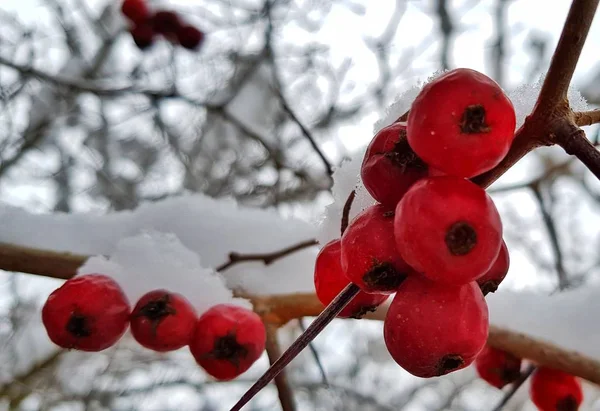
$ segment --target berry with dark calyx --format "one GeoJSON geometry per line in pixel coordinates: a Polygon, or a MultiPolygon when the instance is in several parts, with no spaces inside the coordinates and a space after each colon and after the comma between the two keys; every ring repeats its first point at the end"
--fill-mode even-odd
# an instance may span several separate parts
{"type": "Polygon", "coordinates": [[[490,78],[474,70],[459,68],[445,74],[425,85],[413,103],[407,121],[408,142],[417,155],[430,165],[447,174],[468,178],[473,177],[491,169],[501,161],[508,151],[514,137],[516,122],[514,107],[499,85],[490,78]]]}
{"type": "Polygon", "coordinates": [[[122,4],[121,9],[122,14],[135,24],[140,24],[144,22],[149,18],[150,14],[145,0],[125,0],[122,4]]]}
{"type": "Polygon", "coordinates": [[[141,297],[131,313],[131,332],[136,341],[145,347],[160,352],[164,352],[178,349],[187,345],[191,338],[196,322],[196,311],[186,298],[179,294],[169,292],[165,290],[154,290],[141,297]]]}
{"type": "Polygon", "coordinates": [[[88,274],[77,276],[68,280],[59,288],[50,294],[42,309],[42,320],[51,341],[63,348],[94,352],[103,350],[115,344],[125,332],[129,324],[130,305],[127,298],[120,286],[110,277],[100,274],[88,274]]]}
{"type": "Polygon", "coordinates": [[[266,331],[260,317],[255,313],[241,307],[229,304],[219,304],[209,309],[197,320],[194,332],[189,345],[190,350],[196,361],[207,373],[220,380],[230,380],[245,372],[261,355],[265,348],[266,338],[266,331]]]}
{"type": "Polygon", "coordinates": [[[476,369],[480,377],[494,387],[501,389],[506,385],[514,382],[520,377],[522,360],[507,352],[494,348],[490,346],[486,346],[479,354],[475,361],[476,369]]]}
{"type": "Polygon", "coordinates": [[[583,392],[579,380],[574,376],[561,371],[544,367],[540,367],[534,373],[531,379],[530,394],[533,403],[537,406],[540,411],[577,411],[583,401],[583,392]]]}
{"type": "Polygon", "coordinates": [[[406,136],[406,126],[401,123],[395,123],[378,131],[366,151],[361,168],[361,178],[365,187],[375,200],[386,205],[395,206],[404,194],[415,181],[427,175],[428,167],[414,152],[408,144],[406,136]]]}
{"type": "Polygon", "coordinates": [[[183,47],[187,49],[193,50],[199,48],[203,41],[204,37],[203,32],[192,26],[182,26],[177,32],[177,37],[179,44],[183,47]]]}
{"type": "Polygon", "coordinates": [[[182,27],[182,23],[179,17],[176,12],[164,10],[158,10],[151,18],[151,23],[153,28],[155,32],[163,35],[167,37],[174,37],[181,28],[182,27]]]}
{"type": "MultiPolygon", "coordinates": [[[[339,238],[328,243],[320,250],[315,263],[314,279],[316,294],[320,301],[326,306],[351,282],[345,276],[341,266],[341,243],[339,238]]],[[[389,295],[385,294],[371,294],[360,291],[342,311],[337,316],[341,318],[361,318],[368,312],[372,312],[387,299],[389,295]]]]}
{"type": "Polygon", "coordinates": [[[342,269],[348,279],[367,293],[392,294],[412,270],[408,264],[402,259],[396,248],[394,240],[394,212],[392,208],[377,204],[362,211],[348,226],[341,238],[341,257],[342,269]]]}
{"type": "Polygon", "coordinates": [[[422,378],[441,376],[466,367],[473,362],[485,345],[488,334],[488,307],[480,290],[475,282],[456,287],[451,287],[433,282],[420,276],[409,276],[398,289],[396,295],[389,307],[384,323],[384,338],[388,351],[396,362],[409,373],[422,378]]]}
{"type": "Polygon", "coordinates": [[[144,50],[148,48],[154,44],[155,33],[153,29],[149,24],[143,23],[144,24],[137,25],[130,29],[130,32],[135,43],[140,50],[144,50]]]}
{"type": "Polygon", "coordinates": [[[477,281],[485,297],[489,293],[494,293],[506,276],[508,272],[510,264],[510,259],[508,250],[505,242],[503,240],[500,250],[496,259],[489,270],[482,276],[477,279],[477,281]]]}
{"type": "Polygon", "coordinates": [[[475,280],[488,271],[498,256],[502,240],[502,222],[493,201],[483,189],[471,182],[457,177],[447,176],[443,177],[429,177],[416,182],[397,205],[394,228],[397,248],[404,260],[420,273],[432,280],[455,285],[464,284],[475,280]]]}

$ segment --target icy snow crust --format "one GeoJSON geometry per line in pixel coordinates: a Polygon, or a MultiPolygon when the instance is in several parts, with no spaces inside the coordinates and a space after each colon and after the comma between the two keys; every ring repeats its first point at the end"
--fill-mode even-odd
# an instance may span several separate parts
{"type": "MultiPolygon", "coordinates": [[[[335,171],[333,191],[334,202],[327,207],[317,227],[300,220],[284,219],[273,210],[260,210],[238,207],[233,201],[216,200],[200,195],[189,195],[144,205],[133,211],[100,215],[64,214],[40,215],[9,207],[0,207],[0,241],[37,248],[93,255],[81,269],[80,273],[101,272],[115,277],[122,285],[132,301],[151,289],[164,288],[184,294],[200,312],[216,303],[231,302],[248,306],[248,302],[234,298],[231,289],[242,289],[251,294],[282,294],[313,291],[312,275],[317,248],[305,249],[267,266],[259,262],[238,264],[220,275],[213,269],[227,260],[230,251],[245,253],[270,252],[315,237],[323,244],[339,236],[341,210],[351,190],[356,189],[357,193],[351,217],[375,202],[359,182],[359,173],[364,151],[360,151],[335,171]]],[[[600,359],[600,330],[588,325],[595,322],[594,314],[600,311],[600,284],[590,284],[585,287],[550,296],[527,292],[502,291],[488,297],[491,322],[496,325],[523,332],[600,359]]],[[[523,86],[509,94],[515,106],[519,127],[532,108],[541,86],[541,80],[535,84],[523,86]]],[[[375,128],[375,132],[390,124],[408,109],[420,87],[414,87],[399,97],[375,128]]],[[[575,110],[584,110],[588,107],[577,91],[571,89],[569,98],[575,110]]]]}

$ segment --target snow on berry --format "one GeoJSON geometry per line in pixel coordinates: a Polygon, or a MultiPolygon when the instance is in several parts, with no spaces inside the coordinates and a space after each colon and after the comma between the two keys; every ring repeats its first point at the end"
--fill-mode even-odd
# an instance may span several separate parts
{"type": "Polygon", "coordinates": [[[506,385],[515,381],[520,377],[522,360],[509,353],[486,345],[486,347],[480,352],[475,361],[476,369],[480,377],[494,387],[501,389],[506,385]]]}
{"type": "MultiPolygon", "coordinates": [[[[341,266],[341,243],[339,239],[330,242],[323,247],[316,258],[314,276],[316,295],[323,304],[327,306],[350,282],[344,273],[341,266]]],[[[368,312],[374,311],[380,305],[388,298],[388,294],[378,294],[366,293],[361,290],[340,313],[338,317],[360,318],[368,312]]]]}
{"type": "Polygon", "coordinates": [[[384,322],[384,339],[388,350],[394,360],[408,372],[416,376],[425,378],[439,376],[464,368],[473,362],[486,343],[488,332],[488,309],[484,298],[477,284],[473,282],[457,287],[450,287],[436,283],[419,276],[409,276],[400,286],[390,306],[384,322]]]}
{"type": "Polygon", "coordinates": [[[372,197],[384,205],[395,206],[404,194],[415,181],[427,175],[428,167],[412,150],[409,146],[406,137],[406,126],[401,123],[394,123],[376,134],[366,151],[361,168],[361,177],[364,185],[372,197]]]}
{"type": "Polygon", "coordinates": [[[514,137],[516,119],[514,107],[499,85],[487,76],[474,70],[461,68],[448,72],[425,85],[412,104],[407,123],[408,142],[412,148],[425,162],[447,174],[469,178],[490,170],[502,160],[508,151],[514,137]]]}
{"type": "Polygon", "coordinates": [[[358,215],[348,226],[341,238],[341,259],[342,269],[349,280],[365,291],[371,293],[393,293],[412,270],[402,258],[396,249],[394,238],[394,212],[392,208],[378,204],[368,208],[358,215]]]}
{"type": "Polygon", "coordinates": [[[530,394],[533,403],[538,407],[539,411],[577,411],[583,400],[583,393],[580,382],[576,377],[561,371],[544,367],[540,367],[534,373],[531,379],[530,394]]]}
{"type": "Polygon", "coordinates": [[[154,290],[141,297],[131,313],[130,328],[133,336],[140,345],[158,352],[164,352],[178,349],[185,346],[189,343],[196,321],[196,313],[192,305],[183,295],[163,290],[154,290]]]}
{"type": "Polygon", "coordinates": [[[494,293],[507,275],[510,265],[510,256],[505,241],[503,241],[500,250],[496,259],[488,271],[482,276],[477,279],[477,281],[485,297],[489,293],[494,293]]]}
{"type": "Polygon", "coordinates": [[[493,201],[483,189],[467,180],[456,177],[428,177],[414,184],[398,204],[396,211],[394,227],[397,249],[406,262],[429,279],[449,284],[464,284],[475,280],[489,270],[498,255],[502,240],[502,222],[493,201]]]}
{"type": "Polygon", "coordinates": [[[257,314],[249,310],[237,306],[226,304],[221,304],[213,307],[200,316],[196,323],[195,329],[189,345],[190,350],[196,361],[207,373],[220,380],[230,380],[245,372],[262,354],[265,348],[266,338],[266,331],[263,323],[257,314]]]}
{"type": "Polygon", "coordinates": [[[94,352],[103,350],[115,344],[125,332],[129,324],[130,305],[127,298],[120,286],[111,278],[102,274],[86,274],[66,281],[63,285],[50,294],[42,309],[42,320],[51,341],[63,348],[94,352]]]}

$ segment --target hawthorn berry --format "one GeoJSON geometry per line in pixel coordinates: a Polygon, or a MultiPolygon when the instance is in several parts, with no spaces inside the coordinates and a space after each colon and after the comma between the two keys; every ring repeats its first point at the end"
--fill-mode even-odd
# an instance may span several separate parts
{"type": "Polygon", "coordinates": [[[255,313],[241,307],[229,304],[219,304],[211,308],[199,317],[196,323],[192,338],[189,345],[190,350],[196,361],[207,373],[220,380],[230,380],[245,372],[261,355],[265,348],[266,338],[266,331],[260,317],[255,313]]]}
{"type": "Polygon", "coordinates": [[[182,28],[182,23],[177,13],[172,11],[164,10],[157,10],[151,18],[151,23],[154,30],[157,33],[167,36],[167,37],[176,36],[176,33],[182,28]]]}
{"type": "Polygon", "coordinates": [[[408,142],[417,155],[430,165],[447,174],[468,178],[478,175],[496,166],[504,157],[508,151],[513,140],[516,124],[514,107],[499,85],[487,76],[471,69],[460,68],[451,71],[441,76],[424,86],[412,105],[407,121],[408,142]]]}
{"type": "Polygon", "coordinates": [[[191,338],[196,321],[196,313],[194,308],[184,296],[164,290],[155,290],[147,293],[140,298],[133,310],[130,319],[132,335],[140,345],[158,352],[164,352],[178,349],[187,345],[191,338]]]}
{"type": "Polygon", "coordinates": [[[502,240],[502,222],[493,201],[483,189],[471,182],[457,177],[443,176],[424,178],[413,185],[398,204],[396,211],[394,229],[397,248],[400,254],[410,266],[432,280],[455,285],[468,283],[475,280],[489,270],[499,254],[502,240]]]}
{"type": "Polygon", "coordinates": [[[144,50],[148,48],[153,45],[154,41],[155,33],[151,25],[146,23],[142,23],[131,28],[130,33],[135,43],[140,50],[144,50]]]}
{"type": "MultiPolygon", "coordinates": [[[[341,265],[341,243],[339,238],[328,243],[322,248],[317,256],[315,264],[314,279],[316,294],[320,301],[326,306],[347,286],[350,282],[343,272],[341,265]]],[[[373,311],[388,298],[388,294],[371,294],[360,291],[340,313],[337,317],[344,318],[361,318],[368,312],[373,311]]]]}
{"type": "Polygon", "coordinates": [[[503,240],[499,253],[491,267],[485,274],[477,279],[477,281],[484,295],[495,292],[508,273],[510,262],[509,253],[505,242],[503,240]]]}
{"type": "Polygon", "coordinates": [[[135,24],[142,24],[149,18],[150,14],[145,0],[124,0],[122,4],[121,9],[122,14],[135,24]]]}
{"type": "Polygon", "coordinates": [[[42,320],[51,341],[63,348],[94,352],[103,350],[115,344],[126,331],[129,323],[130,306],[127,298],[120,286],[110,277],[100,274],[88,274],[75,277],[66,281],[63,285],[50,294],[42,309],[42,320]]]}
{"type": "Polygon", "coordinates": [[[394,238],[394,212],[392,208],[377,204],[362,211],[348,226],[341,238],[341,261],[342,269],[348,279],[367,293],[373,293],[392,294],[412,270],[408,264],[404,261],[396,249],[394,238]]]}
{"type": "Polygon", "coordinates": [[[176,33],[179,44],[183,47],[190,50],[197,49],[201,44],[203,42],[204,36],[203,32],[192,26],[184,26],[179,28],[176,33]]]}
{"type": "Polygon", "coordinates": [[[428,167],[414,152],[408,144],[406,136],[406,126],[402,123],[394,123],[378,132],[375,136],[366,150],[361,169],[361,178],[365,187],[374,199],[383,204],[391,206],[395,206],[404,194],[415,181],[427,175],[428,167]]]}
{"type": "Polygon", "coordinates": [[[399,287],[395,296],[389,307],[384,323],[384,339],[388,350],[394,360],[406,371],[416,376],[424,378],[439,376],[467,367],[476,357],[485,345],[489,329],[487,304],[477,284],[473,282],[456,287],[452,287],[433,282],[420,276],[409,276],[399,287]]]}
{"type": "Polygon", "coordinates": [[[480,352],[475,361],[476,369],[480,377],[494,387],[501,389],[506,385],[516,381],[520,376],[522,360],[509,353],[486,345],[486,347],[480,352]]]}
{"type": "Polygon", "coordinates": [[[534,373],[531,379],[530,394],[533,403],[537,406],[540,411],[577,411],[583,400],[583,394],[580,382],[576,377],[561,371],[544,367],[540,367],[534,373]]]}

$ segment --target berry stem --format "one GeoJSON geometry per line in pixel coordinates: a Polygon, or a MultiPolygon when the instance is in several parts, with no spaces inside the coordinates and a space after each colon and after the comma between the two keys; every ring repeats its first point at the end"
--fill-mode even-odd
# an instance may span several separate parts
{"type": "Polygon", "coordinates": [[[343,235],[345,231],[349,224],[349,212],[350,214],[352,204],[355,198],[356,192],[355,190],[352,190],[347,199],[344,205],[343,210],[341,222],[341,235],[343,235]]]}
{"type": "Polygon", "coordinates": [[[288,365],[343,309],[360,291],[359,287],[353,284],[349,284],[318,316],[294,342],[248,390],[234,406],[229,411],[238,411],[246,404],[288,365]]]}

